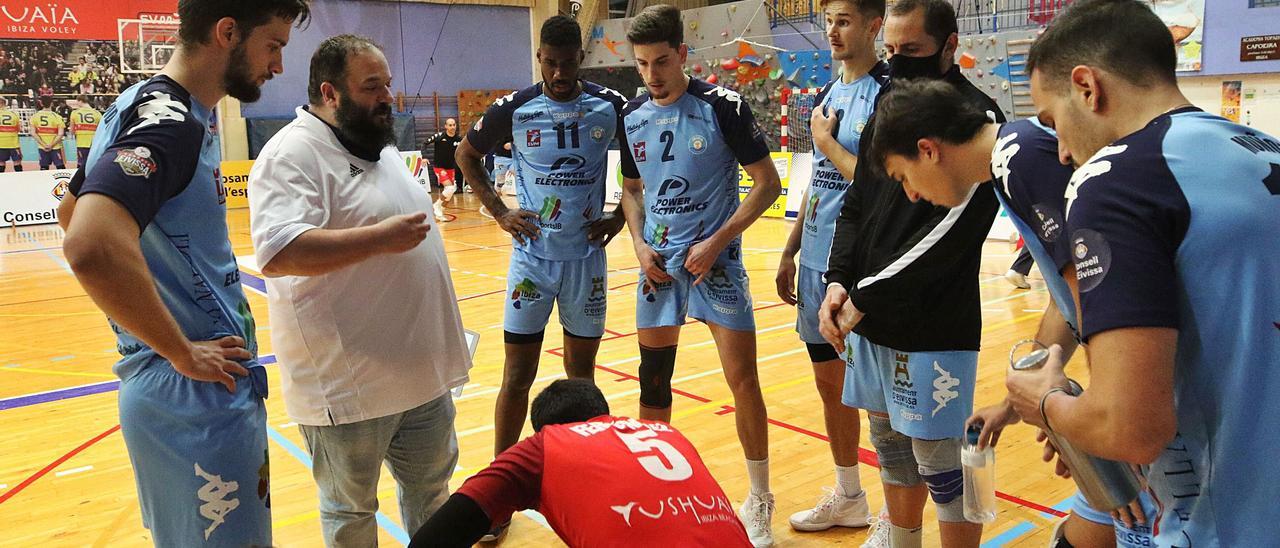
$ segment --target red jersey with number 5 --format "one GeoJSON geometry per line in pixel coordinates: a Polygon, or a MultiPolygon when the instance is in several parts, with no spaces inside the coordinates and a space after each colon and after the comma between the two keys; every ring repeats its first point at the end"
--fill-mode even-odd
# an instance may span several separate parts
{"type": "Polygon", "coordinates": [[[458,491],[474,500],[496,524],[505,521],[512,512],[536,507],[556,532],[569,546],[751,546],[731,502],[706,468],[690,441],[666,423],[602,416],[583,423],[548,426],[500,455],[492,465],[468,480],[458,491]]]}

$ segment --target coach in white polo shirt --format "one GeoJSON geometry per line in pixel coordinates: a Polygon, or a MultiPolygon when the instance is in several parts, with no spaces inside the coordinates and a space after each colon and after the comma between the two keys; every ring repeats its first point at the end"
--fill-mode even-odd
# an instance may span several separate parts
{"type": "Polygon", "coordinates": [[[258,262],[268,279],[272,342],[281,367],[287,412],[298,423],[314,461],[313,475],[319,487],[323,536],[328,546],[376,546],[377,485],[381,464],[385,459],[400,489],[400,509],[406,530],[415,531],[448,497],[448,483],[458,458],[451,389],[465,384],[470,363],[441,236],[431,216],[431,198],[411,176],[393,142],[389,67],[380,49],[366,38],[344,35],[324,40],[310,61],[309,105],[298,109],[296,119],[278,132],[264,147],[250,175],[251,225],[258,262]]]}

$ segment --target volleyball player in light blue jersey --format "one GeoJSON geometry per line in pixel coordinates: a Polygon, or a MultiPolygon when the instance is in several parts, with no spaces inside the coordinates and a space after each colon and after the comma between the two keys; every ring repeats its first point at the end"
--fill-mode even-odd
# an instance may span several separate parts
{"type": "Polygon", "coordinates": [[[1066,229],[1078,281],[1081,337],[1089,347],[1091,383],[1079,398],[1065,394],[1061,355],[1055,348],[1042,371],[1009,373],[1010,402],[1026,421],[1053,431],[1087,453],[1142,465],[1160,510],[1152,527],[1157,546],[1260,546],[1274,544],[1273,497],[1266,486],[1274,482],[1274,454],[1280,446],[1280,431],[1258,427],[1259,418],[1280,414],[1280,372],[1273,365],[1280,362],[1280,246],[1280,142],[1272,136],[1197,110],[1178,89],[1172,40],[1166,26],[1137,0],[1086,0],[1072,5],[1034,44],[1027,63],[1040,120],[1058,131],[1063,159],[1085,159],[1067,187],[1066,229]]]}
{"type": "Polygon", "coordinates": [[[768,485],[768,448],[767,417],[756,371],[755,325],[746,272],[741,259],[740,235],[778,198],[781,185],[762,133],[748,106],[737,93],[688,76],[682,70],[688,54],[679,10],[666,4],[648,7],[632,23],[627,33],[647,92],[629,103],[624,111],[627,148],[622,153],[623,205],[641,269],[637,308],[637,336],[640,349],[640,419],[671,421],[671,382],[681,326],[687,315],[707,323],[715,340],[725,375],[734,397],[738,432],[746,456],[751,492],[739,513],[753,543],[759,547],[773,543],[770,522],[774,504],[768,485]],[[739,164],[756,182],[739,208],[739,164]]]}
{"type": "MultiPolygon", "coordinates": [[[[580,26],[568,16],[553,16],[541,28],[538,58],[543,81],[497,100],[458,146],[457,163],[497,222],[516,239],[509,267],[504,312],[505,361],[503,381],[495,409],[495,456],[518,442],[527,415],[529,390],[537,374],[545,329],[554,306],[558,307],[564,338],[564,368],[568,377],[593,379],[596,354],[604,331],[607,295],[607,267],[604,247],[623,228],[624,216],[604,212],[609,145],[617,139],[625,149],[620,122],[625,98],[614,90],[577,78],[583,56],[580,26]],[[516,173],[517,208],[509,208],[501,199],[481,162],[485,153],[498,151],[508,145],[516,173]]],[[[501,524],[488,541],[505,531],[506,524],[501,524]]]]}
{"type": "Polygon", "coordinates": [[[268,380],[258,359],[254,320],[241,288],[238,265],[227,237],[225,194],[219,175],[220,150],[209,129],[213,106],[226,94],[251,103],[259,97],[261,84],[283,70],[281,51],[288,41],[293,22],[305,20],[309,12],[304,0],[255,1],[179,1],[179,46],[161,74],[127,89],[106,113],[86,162],[59,209],[60,220],[68,230],[63,249],[78,280],[110,320],[122,357],[113,370],[120,378],[120,423],[134,472],[143,522],[157,546],[266,546],[272,544],[265,404],[268,380]]]}
{"type": "Polygon", "coordinates": [[[784,248],[776,279],[778,294],[783,301],[797,307],[796,329],[807,350],[812,363],[835,468],[836,484],[814,507],[792,514],[789,523],[798,531],[822,531],[836,526],[861,527],[868,525],[869,509],[859,478],[857,446],[860,438],[859,411],[841,402],[846,370],[852,354],[842,357],[820,334],[818,312],[826,292],[825,275],[836,222],[858,161],[857,153],[861,137],[874,109],[876,97],[888,79],[888,66],[878,60],[874,43],[884,19],[884,0],[827,0],[821,3],[833,60],[841,62],[841,73],[817,94],[811,124],[814,145],[811,182],[804,190],[797,221],[784,248]]]}

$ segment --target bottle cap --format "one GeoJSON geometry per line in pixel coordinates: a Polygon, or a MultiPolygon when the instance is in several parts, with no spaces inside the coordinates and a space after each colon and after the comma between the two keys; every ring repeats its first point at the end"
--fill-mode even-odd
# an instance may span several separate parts
{"type": "Polygon", "coordinates": [[[968,445],[978,445],[982,427],[982,423],[975,423],[969,427],[966,433],[966,440],[968,445]]]}

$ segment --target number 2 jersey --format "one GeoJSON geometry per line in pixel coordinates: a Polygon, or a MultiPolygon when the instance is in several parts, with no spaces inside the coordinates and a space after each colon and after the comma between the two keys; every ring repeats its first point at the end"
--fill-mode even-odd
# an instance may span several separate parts
{"type": "Polygon", "coordinates": [[[689,440],[668,424],[602,415],[581,423],[550,425],[499,455],[490,466],[466,481],[457,492],[475,501],[494,523],[502,523],[515,511],[536,508],[569,546],[751,546],[732,504],[702,462],[689,440]]]}
{"type": "Polygon", "coordinates": [[[578,260],[590,255],[599,247],[587,241],[587,226],[603,216],[607,154],[610,143],[621,134],[621,113],[626,100],[619,92],[581,80],[582,92],[572,101],[561,103],[543,93],[543,84],[539,83],[504,97],[494,103],[467,136],[468,143],[482,153],[494,152],[511,141],[517,180],[516,188],[520,209],[538,213],[539,238],[516,244],[517,248],[545,260],[578,260]]]}
{"type": "Polygon", "coordinates": [[[769,150],[747,103],[736,92],[690,77],[686,92],[671,105],[659,105],[646,93],[628,103],[624,112],[628,147],[622,153],[623,177],[643,179],[645,216],[644,240],[656,250],[687,247],[709,237],[732,216],[739,204],[739,165],[749,165],[769,156],[769,150]]]}

